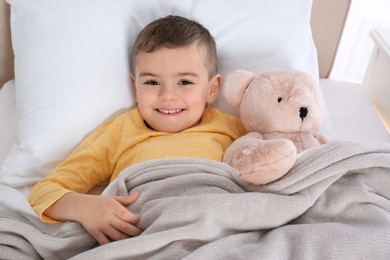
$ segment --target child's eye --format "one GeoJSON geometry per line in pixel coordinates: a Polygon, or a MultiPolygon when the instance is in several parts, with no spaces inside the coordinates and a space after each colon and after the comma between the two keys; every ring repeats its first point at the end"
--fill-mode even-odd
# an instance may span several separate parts
{"type": "Polygon", "coordinates": [[[193,84],[189,81],[187,80],[183,80],[179,82],[179,85],[188,85],[193,84]]]}
{"type": "Polygon", "coordinates": [[[153,80],[150,80],[146,82],[143,84],[152,85],[159,85],[159,83],[158,82],[153,80]]]}

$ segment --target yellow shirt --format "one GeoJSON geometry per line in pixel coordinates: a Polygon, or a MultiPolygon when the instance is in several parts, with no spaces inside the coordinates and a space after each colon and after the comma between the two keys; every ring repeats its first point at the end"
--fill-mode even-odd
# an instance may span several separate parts
{"type": "Polygon", "coordinates": [[[99,127],[84,140],[70,155],[67,159],[45,178],[38,182],[33,188],[28,200],[35,211],[39,214],[42,221],[51,222],[56,222],[42,214],[46,209],[66,193],[73,192],[86,193],[99,182],[107,180],[113,181],[123,169],[134,164],[154,159],[184,157],[201,158],[222,161],[223,155],[228,146],[237,138],[246,133],[239,119],[231,115],[223,113],[216,109],[206,109],[199,124],[195,126],[178,133],[157,132],[147,127],[139,113],[138,109],[134,109],[99,127]]]}

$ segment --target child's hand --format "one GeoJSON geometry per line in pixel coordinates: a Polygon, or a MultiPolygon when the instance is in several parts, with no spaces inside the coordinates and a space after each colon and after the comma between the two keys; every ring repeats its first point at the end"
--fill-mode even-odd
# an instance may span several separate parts
{"type": "Polygon", "coordinates": [[[138,193],[135,193],[128,196],[102,196],[74,193],[68,193],[62,197],[55,203],[45,210],[44,214],[54,219],[62,221],[70,220],[79,222],[98,242],[100,244],[106,244],[113,240],[119,240],[138,235],[143,231],[134,225],[139,221],[140,217],[129,211],[126,207],[127,206],[135,202],[138,198],[138,193]]]}
{"type": "Polygon", "coordinates": [[[101,244],[106,244],[110,242],[110,240],[119,240],[139,235],[142,231],[134,225],[139,221],[140,217],[132,213],[125,207],[135,202],[138,197],[138,193],[127,196],[88,196],[79,210],[77,221],[81,223],[86,230],[101,244]]]}

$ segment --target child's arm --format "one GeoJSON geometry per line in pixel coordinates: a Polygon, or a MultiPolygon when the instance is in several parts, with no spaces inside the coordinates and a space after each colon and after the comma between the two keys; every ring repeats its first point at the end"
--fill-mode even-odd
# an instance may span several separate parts
{"type": "Polygon", "coordinates": [[[134,225],[139,221],[139,217],[131,212],[125,207],[135,202],[138,197],[138,193],[135,193],[128,196],[101,196],[76,193],[67,193],[43,212],[45,216],[61,221],[77,221],[101,244],[105,244],[110,242],[110,240],[119,240],[140,234],[143,231],[134,225]]]}

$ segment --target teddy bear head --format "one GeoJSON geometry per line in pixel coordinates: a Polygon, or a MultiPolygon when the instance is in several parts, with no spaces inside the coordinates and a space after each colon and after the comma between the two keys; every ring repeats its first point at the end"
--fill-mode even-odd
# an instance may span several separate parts
{"type": "Polygon", "coordinates": [[[295,133],[299,132],[314,133],[319,129],[322,121],[322,100],[316,83],[310,75],[304,72],[296,70],[271,70],[258,75],[248,71],[242,70],[237,70],[228,75],[225,80],[222,89],[224,95],[228,103],[234,106],[238,107],[241,120],[248,132],[258,132],[262,134],[271,133],[295,133]]]}

